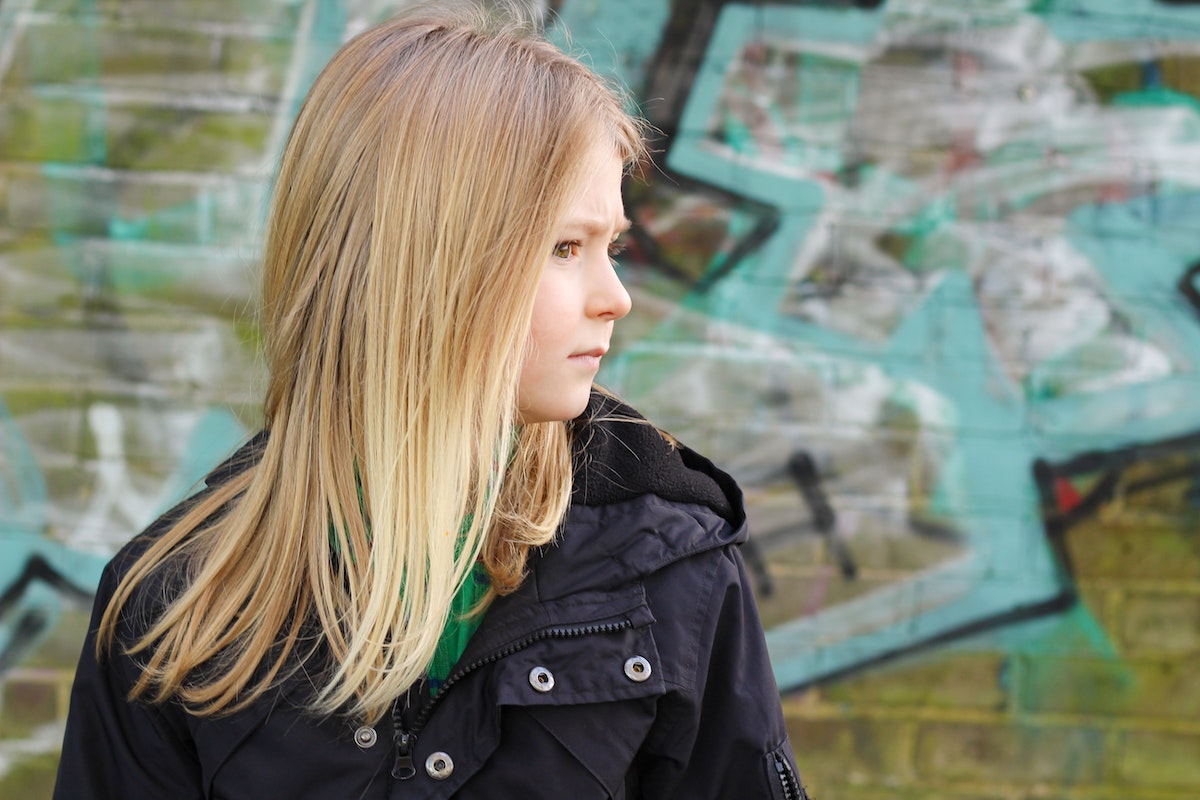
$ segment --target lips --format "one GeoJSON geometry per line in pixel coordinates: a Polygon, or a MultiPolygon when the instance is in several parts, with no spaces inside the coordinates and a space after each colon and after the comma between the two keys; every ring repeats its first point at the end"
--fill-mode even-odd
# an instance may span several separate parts
{"type": "Polygon", "coordinates": [[[600,365],[601,358],[607,352],[607,348],[595,348],[591,350],[577,353],[570,355],[568,359],[574,363],[585,365],[593,370],[598,370],[600,365]]]}

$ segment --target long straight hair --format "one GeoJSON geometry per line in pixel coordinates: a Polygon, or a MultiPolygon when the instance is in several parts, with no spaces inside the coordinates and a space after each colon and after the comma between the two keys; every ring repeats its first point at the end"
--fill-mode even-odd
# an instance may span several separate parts
{"type": "Polygon", "coordinates": [[[523,578],[528,549],[551,541],[568,505],[571,476],[569,435],[564,422],[521,424],[516,412],[518,379],[537,285],[562,215],[583,184],[588,155],[609,146],[629,165],[643,156],[642,131],[611,89],[510,14],[498,20],[482,9],[424,7],[349,40],[321,73],[303,104],[282,157],[264,248],[262,314],[270,380],[263,409],[268,438],[257,463],[201,497],[131,566],[104,615],[97,647],[102,657],[113,644],[122,611],[139,585],[167,572],[179,583],[138,641],[121,643],[143,666],[132,695],[160,703],[176,697],[198,715],[242,709],[301,666],[317,678],[311,710],[375,719],[427,669],[457,590],[481,558],[498,593],[513,591],[523,578]]]}

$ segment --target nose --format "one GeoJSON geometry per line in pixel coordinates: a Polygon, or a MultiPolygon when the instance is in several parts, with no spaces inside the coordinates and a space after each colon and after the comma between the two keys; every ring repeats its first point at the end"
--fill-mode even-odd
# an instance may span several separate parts
{"type": "Polygon", "coordinates": [[[631,297],[623,285],[612,261],[605,254],[602,263],[597,263],[591,289],[589,293],[587,312],[590,316],[607,321],[615,321],[621,319],[630,312],[632,305],[631,297]]]}

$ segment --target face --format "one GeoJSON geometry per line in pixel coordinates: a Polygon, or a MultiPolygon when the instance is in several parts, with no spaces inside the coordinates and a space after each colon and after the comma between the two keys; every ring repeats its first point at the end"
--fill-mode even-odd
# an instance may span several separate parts
{"type": "Polygon", "coordinates": [[[631,300],[615,272],[612,257],[617,237],[630,226],[623,209],[621,190],[623,166],[620,160],[606,149],[595,152],[589,163],[593,165],[579,195],[572,201],[558,231],[535,296],[531,325],[518,386],[518,411],[521,421],[527,423],[574,419],[586,409],[592,381],[609,346],[614,323],[630,312],[631,300]]]}

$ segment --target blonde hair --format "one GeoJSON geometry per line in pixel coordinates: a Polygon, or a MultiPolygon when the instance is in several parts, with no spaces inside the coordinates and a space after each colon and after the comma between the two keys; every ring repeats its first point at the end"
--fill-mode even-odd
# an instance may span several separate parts
{"type": "Polygon", "coordinates": [[[344,711],[373,721],[428,668],[455,593],[481,558],[498,593],[512,592],[523,579],[528,549],[551,541],[569,503],[571,472],[568,426],[560,422],[520,425],[515,392],[536,288],[562,213],[582,184],[588,153],[609,144],[628,165],[643,155],[641,130],[614,92],[581,65],[535,35],[520,20],[490,18],[482,9],[424,7],[356,36],[337,53],[315,82],[297,118],[281,162],[265,243],[262,308],[270,380],[264,406],[268,438],[257,463],[198,498],[127,572],[102,620],[99,654],[112,645],[122,610],[137,587],[165,570],[183,584],[128,652],[139,654],[144,669],[132,693],[159,703],[176,697],[201,716],[243,708],[298,668],[319,668],[311,709],[322,714],[344,711]]]}

